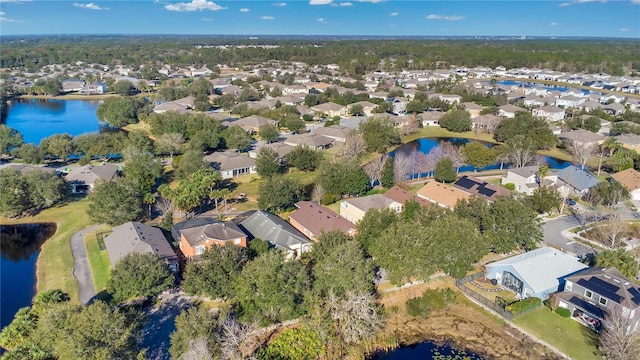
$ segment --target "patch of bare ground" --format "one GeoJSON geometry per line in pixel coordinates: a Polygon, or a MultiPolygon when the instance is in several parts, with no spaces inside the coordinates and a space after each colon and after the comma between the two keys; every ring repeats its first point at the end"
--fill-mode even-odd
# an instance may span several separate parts
{"type": "Polygon", "coordinates": [[[396,338],[400,344],[412,344],[424,341],[430,341],[449,344],[456,348],[473,352],[479,354],[488,359],[513,360],[560,359],[550,350],[535,342],[506,323],[496,315],[490,314],[484,309],[471,302],[460,292],[455,288],[454,279],[447,278],[382,295],[380,301],[388,315],[386,323],[378,338],[396,338]],[[414,318],[407,314],[405,304],[407,300],[421,295],[427,288],[447,288],[455,289],[457,296],[457,303],[449,305],[446,310],[432,312],[427,318],[414,318]]]}

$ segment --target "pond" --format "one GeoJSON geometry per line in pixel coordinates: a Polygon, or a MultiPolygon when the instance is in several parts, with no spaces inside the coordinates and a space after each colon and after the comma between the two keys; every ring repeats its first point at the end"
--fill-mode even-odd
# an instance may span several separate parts
{"type": "MultiPolygon", "coordinates": [[[[414,152],[418,152],[426,155],[433,149],[439,146],[443,147],[452,146],[456,150],[473,140],[462,138],[421,138],[402,145],[388,154],[394,158],[398,153],[402,153],[407,156],[414,152]]],[[[545,164],[551,169],[562,169],[572,164],[570,162],[542,155],[536,155],[533,162],[535,164],[545,164]]],[[[504,164],[498,163],[476,170],[490,170],[500,169],[502,167],[507,168],[511,165],[505,162],[504,164]]],[[[464,165],[459,168],[459,172],[469,172],[475,170],[472,166],[464,165]]],[[[495,144],[479,141],[477,141],[491,147],[495,144]]],[[[424,172],[421,177],[427,175],[424,172]]]]}
{"type": "Polygon", "coordinates": [[[430,359],[435,360],[480,360],[483,358],[476,354],[464,351],[454,349],[445,345],[438,345],[432,342],[422,342],[409,346],[404,346],[394,350],[384,353],[375,355],[371,360],[426,360],[430,359]]]}
{"type": "Polygon", "coordinates": [[[68,100],[46,99],[18,99],[12,101],[9,106],[6,121],[7,126],[17,130],[23,135],[24,142],[38,145],[41,140],[52,135],[66,133],[75,136],[86,133],[96,132],[100,130],[100,124],[95,112],[102,100],[68,100]]]}
{"type": "Polygon", "coordinates": [[[36,291],[36,261],[42,244],[56,232],[56,223],[36,223],[34,224],[0,225],[0,292],[2,296],[0,304],[0,328],[3,328],[11,322],[15,313],[22,307],[29,306],[36,291]]]}
{"type": "Polygon", "coordinates": [[[580,88],[575,88],[564,86],[552,85],[540,84],[542,83],[527,82],[508,80],[502,80],[496,82],[497,85],[506,86],[522,86],[526,88],[530,88],[535,87],[543,88],[549,91],[556,91],[565,92],[571,89],[576,89],[582,91],[586,95],[593,94],[598,95],[602,95],[602,93],[580,88]]]}

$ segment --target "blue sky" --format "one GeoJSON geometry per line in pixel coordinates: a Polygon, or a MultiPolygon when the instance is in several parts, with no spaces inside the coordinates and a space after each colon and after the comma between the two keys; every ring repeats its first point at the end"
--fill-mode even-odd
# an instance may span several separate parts
{"type": "Polygon", "coordinates": [[[234,1],[188,0],[177,1],[151,0],[106,1],[97,0],[0,0],[0,35],[39,34],[244,34],[271,35],[365,35],[480,36],[586,36],[640,38],[640,0],[575,0],[557,1],[545,0],[473,1],[379,0],[234,1]]]}

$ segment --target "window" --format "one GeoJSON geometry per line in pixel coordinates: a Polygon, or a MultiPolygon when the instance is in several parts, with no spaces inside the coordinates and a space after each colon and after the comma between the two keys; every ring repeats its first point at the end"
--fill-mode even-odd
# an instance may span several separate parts
{"type": "Polygon", "coordinates": [[[568,281],[567,280],[565,287],[565,288],[567,291],[571,291],[572,289],[572,283],[568,281]]]}
{"type": "Polygon", "coordinates": [[[197,255],[202,254],[205,252],[205,246],[198,246],[195,248],[196,252],[197,255]]]}
{"type": "Polygon", "coordinates": [[[594,294],[590,291],[588,290],[585,290],[584,296],[589,298],[591,299],[593,295],[594,294]]]}
{"type": "Polygon", "coordinates": [[[600,297],[599,299],[599,303],[604,306],[606,306],[608,302],[609,301],[605,298],[604,297],[600,297]]]}
{"type": "Polygon", "coordinates": [[[235,239],[234,238],[233,242],[235,245],[239,245],[241,243],[241,239],[239,238],[235,239]]]}

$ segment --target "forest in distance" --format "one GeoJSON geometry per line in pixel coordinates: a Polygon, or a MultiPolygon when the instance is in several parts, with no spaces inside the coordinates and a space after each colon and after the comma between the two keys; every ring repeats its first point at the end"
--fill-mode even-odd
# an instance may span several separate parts
{"type": "Polygon", "coordinates": [[[290,38],[268,37],[198,36],[159,35],[155,36],[92,36],[72,35],[66,36],[8,36],[0,39],[3,50],[0,56],[0,68],[22,67],[32,70],[51,64],[74,63],[78,61],[89,63],[132,65],[144,64],[205,65],[212,68],[219,64],[234,66],[260,63],[272,60],[305,62],[309,65],[337,64],[349,74],[356,76],[385,67],[389,70],[435,69],[453,66],[483,66],[490,67],[503,66],[507,68],[526,67],[547,68],[566,72],[607,73],[611,75],[621,75],[630,70],[640,68],[640,41],[623,39],[577,39],[503,40],[490,38],[472,39],[447,38],[438,40],[429,38],[422,39],[404,38],[358,39],[322,37],[294,37],[290,38]],[[222,50],[218,45],[230,45],[222,50]],[[265,50],[265,45],[275,45],[265,50]],[[386,60],[381,65],[380,59],[386,60]]]}

